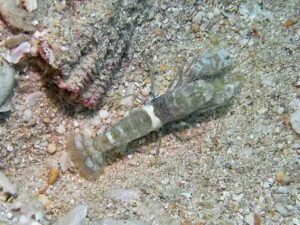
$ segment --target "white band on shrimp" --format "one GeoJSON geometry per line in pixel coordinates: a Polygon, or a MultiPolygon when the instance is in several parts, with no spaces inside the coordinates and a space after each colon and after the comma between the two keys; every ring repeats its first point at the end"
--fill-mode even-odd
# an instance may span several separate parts
{"type": "Polygon", "coordinates": [[[116,143],[116,141],[113,137],[111,133],[112,132],[106,132],[105,134],[110,144],[112,144],[112,145],[116,143]]]}
{"type": "Polygon", "coordinates": [[[144,111],[147,112],[147,113],[150,117],[152,122],[152,126],[153,130],[156,130],[162,127],[163,125],[162,121],[156,116],[154,112],[154,108],[152,104],[147,104],[149,105],[145,105],[143,108],[144,111]]]}

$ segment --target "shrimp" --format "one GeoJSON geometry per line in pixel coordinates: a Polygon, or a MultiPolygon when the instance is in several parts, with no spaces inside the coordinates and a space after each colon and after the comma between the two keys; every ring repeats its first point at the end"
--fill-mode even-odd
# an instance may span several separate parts
{"type": "Polygon", "coordinates": [[[206,55],[194,60],[185,71],[187,76],[185,80],[180,78],[180,85],[176,85],[164,94],[155,98],[149,103],[140,108],[133,111],[101,134],[93,138],[83,133],[72,134],[68,137],[67,144],[67,148],[70,155],[84,177],[92,179],[97,178],[105,166],[116,160],[118,156],[126,154],[124,146],[134,140],[144,136],[153,131],[156,131],[168,123],[182,119],[194,112],[198,110],[202,112],[216,108],[226,104],[238,93],[240,87],[239,83],[225,83],[223,79],[217,76],[220,72],[228,66],[227,58],[225,52],[219,52],[215,54],[206,55]]]}

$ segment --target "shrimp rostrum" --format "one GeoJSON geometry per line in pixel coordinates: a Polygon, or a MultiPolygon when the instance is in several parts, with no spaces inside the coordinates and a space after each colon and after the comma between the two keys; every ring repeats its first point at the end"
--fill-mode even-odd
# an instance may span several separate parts
{"type": "Polygon", "coordinates": [[[239,91],[240,87],[239,83],[229,83],[224,81],[224,76],[225,72],[229,66],[229,54],[224,50],[220,50],[194,59],[190,65],[184,69],[175,82],[171,85],[166,93],[155,98],[151,102],[140,108],[133,111],[99,135],[93,138],[83,132],[69,135],[67,144],[67,148],[74,162],[78,167],[82,175],[87,178],[96,178],[102,172],[104,167],[117,159],[117,157],[124,154],[124,148],[128,143],[160,128],[170,122],[182,119],[196,111],[204,112],[227,104],[239,91]]]}

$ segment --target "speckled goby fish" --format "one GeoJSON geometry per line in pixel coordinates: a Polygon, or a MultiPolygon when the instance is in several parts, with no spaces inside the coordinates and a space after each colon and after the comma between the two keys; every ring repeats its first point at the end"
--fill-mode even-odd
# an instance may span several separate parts
{"type": "MultiPolygon", "coordinates": [[[[78,167],[82,175],[87,178],[96,178],[103,170],[104,166],[116,160],[118,156],[125,154],[123,146],[132,141],[160,128],[166,124],[183,118],[196,111],[206,111],[226,104],[236,95],[240,88],[239,83],[225,83],[223,78],[216,76],[222,67],[230,65],[227,63],[216,63],[209,62],[212,71],[215,70],[216,74],[209,74],[209,80],[201,71],[193,70],[194,71],[186,70],[190,77],[194,77],[191,81],[173,89],[156,98],[141,108],[135,110],[115,124],[99,135],[93,138],[83,133],[71,134],[68,139],[67,146],[69,152],[75,163],[78,167]]],[[[194,60],[192,64],[198,64],[198,68],[206,68],[205,66],[201,67],[199,66],[201,62],[207,63],[206,59],[201,58],[198,60],[194,60]]],[[[216,54],[209,60],[219,60],[221,55],[216,54]]],[[[189,68],[195,68],[195,65],[190,65],[189,68]]],[[[226,56],[223,60],[227,60],[226,56]]]]}

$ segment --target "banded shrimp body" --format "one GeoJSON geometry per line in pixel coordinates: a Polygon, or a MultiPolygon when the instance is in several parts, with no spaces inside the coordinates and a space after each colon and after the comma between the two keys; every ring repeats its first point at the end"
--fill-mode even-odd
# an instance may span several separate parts
{"type": "Polygon", "coordinates": [[[175,76],[176,82],[173,80],[168,91],[164,94],[159,96],[141,108],[135,110],[99,135],[93,138],[83,132],[69,135],[67,144],[67,148],[74,162],[78,167],[82,175],[87,178],[96,178],[102,171],[104,167],[117,159],[119,155],[125,155],[125,146],[130,142],[146,135],[151,132],[159,129],[166,124],[170,122],[182,119],[196,111],[204,112],[224,105],[230,101],[239,91],[239,83],[228,83],[224,81],[224,74],[229,65],[229,55],[224,49],[214,53],[206,54],[202,57],[197,57],[184,69],[182,74],[175,76]]]}

